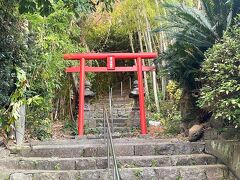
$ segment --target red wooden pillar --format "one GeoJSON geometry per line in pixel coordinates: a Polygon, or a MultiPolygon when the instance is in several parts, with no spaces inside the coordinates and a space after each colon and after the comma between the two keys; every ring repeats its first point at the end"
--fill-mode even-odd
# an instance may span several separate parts
{"type": "Polygon", "coordinates": [[[138,80],[139,96],[140,115],[140,120],[141,134],[147,134],[146,117],[144,103],[145,105],[144,98],[144,92],[143,83],[142,66],[142,61],[141,57],[138,57],[137,60],[137,66],[138,80]]]}
{"type": "Polygon", "coordinates": [[[84,90],[85,86],[84,88],[85,74],[85,60],[83,57],[80,61],[80,73],[79,78],[80,76],[79,91],[79,108],[78,125],[78,135],[80,136],[84,135],[84,90]]]}

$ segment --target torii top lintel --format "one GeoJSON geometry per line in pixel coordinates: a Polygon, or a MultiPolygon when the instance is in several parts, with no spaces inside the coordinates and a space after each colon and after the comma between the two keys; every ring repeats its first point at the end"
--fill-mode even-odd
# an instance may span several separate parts
{"type": "Polygon", "coordinates": [[[81,54],[66,54],[64,55],[64,59],[69,60],[79,60],[83,59],[88,60],[98,60],[107,59],[109,57],[114,57],[116,59],[135,59],[139,58],[144,59],[152,59],[157,57],[157,53],[83,53],[81,54]]]}

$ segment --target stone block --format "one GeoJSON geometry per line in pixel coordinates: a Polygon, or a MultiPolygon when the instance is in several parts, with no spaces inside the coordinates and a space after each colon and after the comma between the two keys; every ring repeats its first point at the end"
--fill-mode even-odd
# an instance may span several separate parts
{"type": "Polygon", "coordinates": [[[85,147],[83,151],[83,157],[96,157],[97,155],[97,148],[95,147],[85,147]]]}
{"type": "Polygon", "coordinates": [[[110,180],[114,179],[113,176],[113,169],[109,169],[111,170],[101,171],[100,174],[100,178],[98,179],[103,180],[110,180]]]}
{"type": "Polygon", "coordinates": [[[100,157],[107,156],[107,146],[99,146],[101,147],[97,147],[97,156],[100,157]]]}
{"type": "Polygon", "coordinates": [[[203,168],[198,168],[186,167],[184,168],[180,168],[180,177],[185,180],[206,180],[207,178],[206,174],[205,173],[205,169],[203,168]]]}
{"type": "Polygon", "coordinates": [[[117,156],[134,156],[134,146],[132,145],[115,145],[115,152],[117,156]]]}
{"type": "Polygon", "coordinates": [[[234,172],[237,177],[240,178],[240,145],[239,141],[218,140],[213,140],[211,141],[207,141],[206,144],[206,151],[209,153],[214,155],[215,156],[230,167],[234,172]]]}
{"type": "Polygon", "coordinates": [[[234,146],[233,157],[232,157],[233,159],[232,166],[234,170],[240,179],[240,142],[237,143],[235,143],[234,146]]]}
{"type": "Polygon", "coordinates": [[[96,169],[96,160],[93,158],[88,158],[84,159],[76,160],[76,170],[83,170],[92,169],[96,169]]]}
{"type": "Polygon", "coordinates": [[[34,147],[32,151],[28,152],[29,153],[22,155],[25,157],[59,157],[63,158],[72,157],[78,157],[82,156],[83,152],[83,148],[81,147],[73,147],[71,148],[66,146],[62,146],[58,145],[60,146],[48,147],[34,147]]]}
{"type": "Polygon", "coordinates": [[[10,175],[10,180],[32,180],[32,174],[17,173],[14,173],[10,175]]]}
{"type": "Polygon", "coordinates": [[[171,166],[172,162],[171,163],[171,158],[169,157],[160,157],[162,158],[157,158],[152,160],[151,163],[151,167],[160,167],[167,166],[171,166]]]}
{"type": "Polygon", "coordinates": [[[63,174],[55,173],[37,173],[33,175],[33,179],[36,180],[53,180],[60,179],[61,176],[65,176],[63,174]]]}
{"type": "Polygon", "coordinates": [[[4,172],[2,169],[0,172],[0,178],[3,180],[9,180],[10,178],[10,172],[4,172]]]}
{"type": "Polygon", "coordinates": [[[204,153],[205,151],[205,143],[204,143],[195,142],[191,143],[192,150],[191,153],[194,154],[204,153]]]}
{"type": "Polygon", "coordinates": [[[206,170],[206,175],[208,179],[221,178],[225,177],[224,176],[223,171],[224,173],[223,169],[219,168],[209,168],[207,169],[206,170]]]}
{"type": "Polygon", "coordinates": [[[159,180],[175,180],[179,178],[180,178],[180,174],[178,169],[174,168],[168,168],[170,167],[166,168],[168,167],[164,168],[159,168],[155,169],[156,175],[159,180]]]}
{"type": "Polygon", "coordinates": [[[10,155],[10,151],[8,149],[1,147],[0,148],[0,158],[2,158],[6,157],[10,155]]]}
{"type": "Polygon", "coordinates": [[[191,164],[190,162],[192,159],[186,156],[172,156],[171,158],[172,162],[172,166],[182,166],[186,165],[190,163],[191,164]]]}
{"type": "Polygon", "coordinates": [[[184,142],[186,143],[178,143],[174,144],[175,148],[174,146],[175,152],[174,154],[191,154],[193,150],[191,143],[190,143],[184,142]]]}
{"type": "Polygon", "coordinates": [[[98,171],[81,171],[80,174],[80,180],[100,180],[101,176],[100,172],[98,171]]]}
{"type": "Polygon", "coordinates": [[[138,169],[121,169],[120,171],[121,179],[124,180],[135,180],[142,179],[143,171],[138,169]]]}
{"type": "Polygon", "coordinates": [[[157,180],[156,173],[154,170],[155,169],[145,168],[147,169],[143,169],[142,178],[144,180],[157,180]]]}
{"type": "Polygon", "coordinates": [[[155,155],[170,155],[174,154],[175,150],[175,148],[174,144],[157,144],[155,147],[155,155]]]}
{"type": "Polygon", "coordinates": [[[155,154],[155,146],[153,145],[135,145],[135,155],[138,156],[153,155],[155,154]]]}
{"type": "Polygon", "coordinates": [[[106,169],[108,166],[107,158],[99,158],[97,159],[96,160],[96,167],[99,169],[106,169]]]}

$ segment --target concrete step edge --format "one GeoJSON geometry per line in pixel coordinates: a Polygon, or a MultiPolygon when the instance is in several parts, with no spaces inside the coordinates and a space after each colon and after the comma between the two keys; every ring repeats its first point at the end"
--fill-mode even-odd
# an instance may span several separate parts
{"type": "MultiPolygon", "coordinates": [[[[98,139],[102,141],[92,144],[91,142],[83,144],[51,144],[35,145],[31,145],[31,146],[27,144],[20,146],[10,146],[9,149],[12,150],[17,149],[15,150],[20,150],[25,148],[30,149],[39,149],[44,148],[48,149],[53,148],[71,148],[84,147],[88,148],[89,147],[102,147],[107,145],[104,144],[104,140],[102,139],[98,139]]],[[[180,145],[178,144],[185,145],[205,145],[205,143],[203,142],[187,142],[189,141],[181,142],[160,142],[152,141],[154,142],[149,141],[151,142],[113,142],[115,146],[146,146],[169,145],[180,145]]],[[[90,138],[89,140],[91,140],[90,138]]]]}
{"type": "MultiPolygon", "coordinates": [[[[224,168],[228,168],[225,165],[221,164],[215,164],[211,165],[200,165],[182,166],[174,166],[156,167],[149,167],[125,168],[119,168],[119,170],[127,170],[144,169],[179,169],[190,168],[194,169],[205,168],[217,168],[215,167],[226,169],[224,168]]],[[[40,172],[56,173],[57,172],[85,172],[104,171],[108,171],[107,169],[85,170],[27,170],[9,169],[0,169],[0,171],[10,172],[13,173],[14,171],[17,172],[31,173],[40,172]]]]}
{"type": "MultiPolygon", "coordinates": [[[[117,159],[146,159],[163,158],[173,158],[180,157],[178,158],[185,157],[193,158],[206,157],[215,157],[209,154],[200,153],[198,154],[189,154],[171,155],[157,155],[139,156],[118,156],[117,159]]],[[[100,159],[105,159],[108,157],[79,157],[69,158],[51,157],[27,157],[11,156],[9,157],[1,158],[0,161],[3,160],[44,160],[48,161],[63,160],[78,160],[95,159],[93,160],[100,159]]]]}
{"type": "MultiPolygon", "coordinates": [[[[182,166],[161,167],[127,168],[119,168],[120,175],[122,180],[139,179],[145,180],[146,179],[153,179],[155,180],[163,178],[161,177],[166,177],[170,179],[181,179],[185,180],[194,179],[199,179],[203,180],[209,179],[213,180],[214,179],[226,179],[230,180],[228,170],[226,166],[219,164],[215,165],[182,166]]],[[[97,180],[101,179],[102,180],[108,180],[113,179],[112,174],[112,170],[103,169],[91,170],[27,170],[29,171],[23,170],[15,170],[14,169],[10,170],[0,171],[0,174],[7,178],[12,180],[27,179],[60,179],[71,180],[76,179],[97,180]]]]}

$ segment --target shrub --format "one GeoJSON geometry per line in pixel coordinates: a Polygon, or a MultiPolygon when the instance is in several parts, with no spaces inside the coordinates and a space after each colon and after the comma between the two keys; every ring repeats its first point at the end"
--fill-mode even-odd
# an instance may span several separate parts
{"type": "MultiPolygon", "coordinates": [[[[206,60],[203,64],[201,70],[203,74],[202,83],[203,81],[203,86],[201,90],[201,96],[199,102],[200,107],[205,108],[213,112],[213,117],[218,120],[224,120],[227,124],[236,125],[240,125],[240,24],[236,24],[227,32],[225,34],[221,43],[218,43],[208,50],[206,54],[206,60]]],[[[237,21],[235,22],[239,22],[240,16],[238,16],[237,21]]]]}
{"type": "Polygon", "coordinates": [[[181,129],[180,130],[181,118],[181,114],[179,110],[179,101],[182,93],[178,86],[174,81],[170,81],[167,87],[167,91],[170,97],[170,100],[166,101],[161,103],[160,109],[160,113],[159,115],[160,121],[164,128],[166,134],[173,134],[171,135],[179,134],[181,129]]]}

